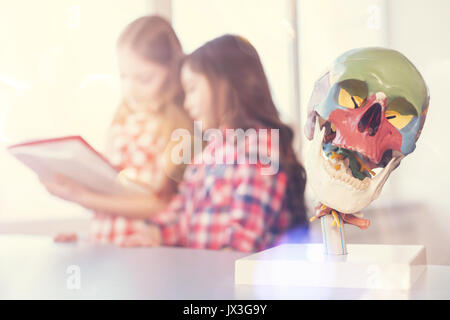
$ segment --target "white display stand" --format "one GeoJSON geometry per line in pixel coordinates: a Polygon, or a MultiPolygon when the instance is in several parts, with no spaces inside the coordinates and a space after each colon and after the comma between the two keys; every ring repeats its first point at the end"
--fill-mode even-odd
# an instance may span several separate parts
{"type": "Polygon", "coordinates": [[[405,290],[410,289],[413,284],[426,269],[426,260],[425,247],[417,245],[381,245],[347,244],[348,255],[336,255],[324,254],[324,248],[322,244],[285,244],[236,260],[235,265],[235,283],[251,285],[284,285],[308,287],[329,287],[352,288],[383,289],[405,290]]]}

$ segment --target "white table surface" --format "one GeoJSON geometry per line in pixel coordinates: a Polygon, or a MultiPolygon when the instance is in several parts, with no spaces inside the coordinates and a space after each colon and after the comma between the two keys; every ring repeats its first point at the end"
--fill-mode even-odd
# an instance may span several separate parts
{"type": "Polygon", "coordinates": [[[161,247],[157,248],[136,248],[126,249],[108,245],[95,245],[84,242],[73,244],[55,244],[50,237],[15,235],[2,235],[0,239],[0,299],[231,299],[450,299],[450,266],[428,265],[427,271],[410,291],[392,291],[349,289],[314,288],[234,285],[234,261],[248,254],[228,251],[216,251],[161,247]],[[66,273],[70,265],[80,266],[81,289],[71,290],[67,288],[67,280],[71,275],[66,273]]]}

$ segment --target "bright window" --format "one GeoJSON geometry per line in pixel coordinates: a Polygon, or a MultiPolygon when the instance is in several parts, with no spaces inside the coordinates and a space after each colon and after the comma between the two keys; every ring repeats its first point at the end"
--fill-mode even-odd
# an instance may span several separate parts
{"type": "Polygon", "coordinates": [[[0,190],[0,219],[61,218],[78,215],[84,211],[78,207],[49,196],[34,174],[6,153],[5,146],[22,140],[73,134],[81,134],[98,149],[103,149],[105,133],[118,102],[118,95],[115,42],[120,32],[130,21],[146,13],[148,1],[104,0],[68,0],[12,1],[0,0],[0,41],[2,45],[0,52],[0,162],[1,169],[0,190]]]}

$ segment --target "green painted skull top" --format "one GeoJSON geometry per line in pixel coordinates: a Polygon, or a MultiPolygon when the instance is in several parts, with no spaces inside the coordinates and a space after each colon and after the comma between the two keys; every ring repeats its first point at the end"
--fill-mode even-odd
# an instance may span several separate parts
{"type": "Polygon", "coordinates": [[[411,103],[419,116],[428,105],[428,91],[422,76],[412,63],[402,54],[395,50],[373,47],[375,48],[354,49],[347,52],[338,57],[335,62],[331,71],[331,78],[338,82],[350,79],[357,79],[366,82],[368,87],[368,96],[378,92],[384,92],[388,98],[387,104],[395,98],[402,97],[411,103]]]}

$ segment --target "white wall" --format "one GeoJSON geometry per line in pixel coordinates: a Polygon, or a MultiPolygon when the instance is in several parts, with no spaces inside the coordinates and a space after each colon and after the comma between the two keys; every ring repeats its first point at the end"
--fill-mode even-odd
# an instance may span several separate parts
{"type": "Polygon", "coordinates": [[[426,122],[415,152],[406,158],[396,173],[396,194],[399,199],[427,203],[443,207],[441,214],[450,215],[450,170],[446,169],[450,166],[450,146],[448,130],[450,121],[450,104],[449,100],[450,88],[450,1],[442,0],[421,1],[417,0],[397,0],[389,2],[390,40],[391,47],[402,52],[413,62],[423,75],[430,91],[430,106],[426,122]]]}

